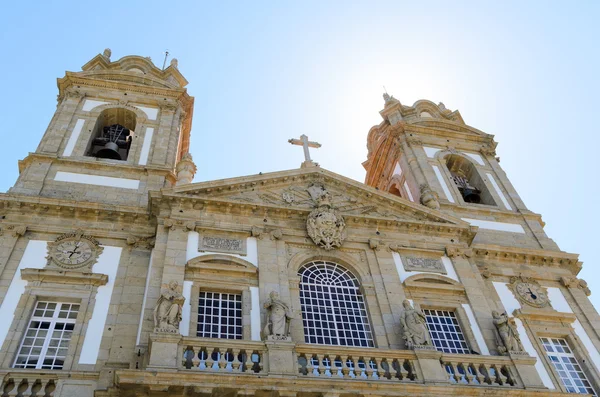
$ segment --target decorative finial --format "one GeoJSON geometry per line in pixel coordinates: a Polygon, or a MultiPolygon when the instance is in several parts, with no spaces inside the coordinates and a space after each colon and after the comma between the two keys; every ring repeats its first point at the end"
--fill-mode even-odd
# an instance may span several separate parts
{"type": "Polygon", "coordinates": [[[304,134],[298,139],[289,139],[288,142],[295,145],[303,146],[304,151],[305,161],[302,163],[301,168],[312,167],[318,166],[318,164],[313,162],[311,158],[310,159],[309,147],[317,148],[321,147],[321,143],[309,141],[307,136],[304,134]]]}
{"type": "Polygon", "coordinates": [[[178,60],[175,58],[174,58],[170,61],[170,65],[174,67],[174,68],[178,68],[178,60]]]}
{"type": "Polygon", "coordinates": [[[110,60],[110,59],[112,52],[110,48],[106,48],[103,53],[103,56],[109,60],[110,60]]]}
{"type": "Polygon", "coordinates": [[[144,57],[150,61],[152,61],[152,58],[150,56],[146,56],[148,57],[144,57]]]}
{"type": "Polygon", "coordinates": [[[177,179],[176,186],[178,186],[191,183],[196,172],[197,168],[190,153],[185,153],[179,162],[176,167],[176,171],[177,179]]]}
{"type": "Polygon", "coordinates": [[[386,91],[383,95],[384,100],[386,103],[390,101],[391,99],[390,95],[389,95],[386,91]]]}
{"type": "Polygon", "coordinates": [[[448,110],[445,106],[444,103],[440,102],[439,102],[438,106],[439,108],[442,112],[448,110]]]}

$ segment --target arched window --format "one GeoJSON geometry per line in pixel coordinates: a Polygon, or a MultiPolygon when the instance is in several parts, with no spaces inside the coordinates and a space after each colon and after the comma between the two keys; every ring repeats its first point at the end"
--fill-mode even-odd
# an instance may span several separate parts
{"type": "Polygon", "coordinates": [[[453,154],[445,157],[446,165],[451,174],[453,180],[461,194],[464,201],[468,203],[496,205],[496,204],[474,165],[468,160],[458,155],[453,154]]]}
{"type": "Polygon", "coordinates": [[[113,108],[102,111],[98,117],[86,152],[88,156],[118,160],[127,160],[131,143],[131,139],[136,126],[136,114],[130,110],[122,108],[113,108]]]}
{"type": "Polygon", "coordinates": [[[313,261],[302,266],[299,271],[300,281],[300,297],[305,337],[305,342],[317,344],[368,347],[374,346],[371,328],[368,320],[365,303],[359,288],[359,283],[356,277],[349,271],[336,263],[324,261],[313,261]]]}

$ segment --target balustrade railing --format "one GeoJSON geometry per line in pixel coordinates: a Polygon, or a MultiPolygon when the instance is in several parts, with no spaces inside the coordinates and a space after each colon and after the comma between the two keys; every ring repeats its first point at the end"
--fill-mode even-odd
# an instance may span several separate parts
{"type": "Polygon", "coordinates": [[[384,350],[372,349],[360,349],[339,347],[308,345],[298,345],[296,349],[299,373],[304,376],[313,377],[376,380],[385,380],[403,382],[415,382],[419,377],[415,365],[416,355],[411,351],[384,350]]]}
{"type": "Polygon", "coordinates": [[[12,396],[27,397],[33,396],[46,397],[53,397],[56,386],[57,379],[54,379],[46,377],[37,377],[34,373],[29,376],[12,376],[8,377],[2,382],[1,391],[2,392],[1,396],[12,397],[12,396]]]}
{"type": "Polygon", "coordinates": [[[180,369],[187,369],[201,371],[226,372],[254,374],[263,373],[265,369],[264,364],[266,356],[264,343],[260,342],[231,340],[203,338],[184,338],[180,344],[179,361],[181,365],[180,369]]]}
{"type": "Polygon", "coordinates": [[[507,387],[518,386],[514,376],[512,374],[511,361],[508,357],[498,356],[446,355],[442,355],[441,363],[448,375],[451,384],[468,385],[495,386],[505,386],[507,387]]]}

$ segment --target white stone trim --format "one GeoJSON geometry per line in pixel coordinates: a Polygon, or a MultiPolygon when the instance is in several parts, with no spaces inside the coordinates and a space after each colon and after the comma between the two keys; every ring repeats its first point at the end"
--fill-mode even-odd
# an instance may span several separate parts
{"type": "MultiPolygon", "coordinates": [[[[556,389],[551,379],[537,352],[530,339],[521,320],[515,317],[515,322],[517,326],[517,330],[519,334],[523,347],[530,356],[537,358],[535,365],[535,367],[544,385],[545,386],[550,389],[556,389]]],[[[493,281],[493,285],[496,291],[499,296],[506,313],[510,316],[516,309],[520,309],[521,305],[505,283],[493,281]]]]}
{"type": "Polygon", "coordinates": [[[465,304],[462,304],[462,306],[465,311],[467,316],[472,330],[480,350],[480,354],[485,355],[491,355],[486,344],[479,326],[477,322],[471,307],[470,304],[465,304]]]}
{"type": "MultiPolygon", "coordinates": [[[[410,271],[406,271],[403,265],[401,257],[398,252],[392,252],[393,259],[394,261],[399,278],[402,283],[408,278],[414,275],[421,274],[436,274],[440,275],[440,273],[436,272],[410,271]]],[[[445,255],[441,257],[442,263],[444,265],[446,272],[444,276],[454,280],[460,282],[450,258],[445,255]]]]}
{"type": "Polygon", "coordinates": [[[104,104],[109,104],[109,102],[103,101],[99,101],[88,99],[86,99],[82,108],[83,111],[90,111],[99,106],[106,105],[104,104]]]}
{"type": "Polygon", "coordinates": [[[525,234],[525,230],[523,228],[521,224],[506,223],[491,221],[475,219],[467,218],[460,218],[469,223],[482,229],[486,229],[506,232],[515,233],[525,234]]]}
{"type": "Polygon", "coordinates": [[[461,153],[469,157],[474,160],[479,164],[483,166],[485,166],[485,163],[481,156],[478,154],[464,152],[461,153]]]}
{"type": "MultiPolygon", "coordinates": [[[[594,345],[589,336],[578,319],[576,319],[572,326],[575,332],[585,347],[597,371],[600,371],[600,354],[594,345]]],[[[566,313],[573,313],[572,309],[568,303],[561,289],[556,287],[548,287],[547,290],[550,301],[552,306],[556,311],[566,313]]]]}
{"type": "Polygon", "coordinates": [[[141,151],[139,162],[139,165],[146,165],[148,160],[149,154],[150,149],[153,136],[154,128],[150,127],[148,127],[145,134],[144,139],[142,146],[141,151]]]}
{"type": "Polygon", "coordinates": [[[72,131],[66,146],[63,152],[63,157],[71,156],[71,155],[79,137],[85,121],[84,119],[78,119],[72,131]]]}
{"type": "Polygon", "coordinates": [[[196,257],[213,254],[226,255],[242,259],[249,262],[258,268],[258,258],[257,239],[254,237],[247,237],[246,244],[246,255],[244,256],[237,254],[231,254],[220,252],[210,252],[206,251],[202,252],[198,252],[199,246],[199,233],[191,230],[188,234],[188,238],[186,250],[186,262],[196,257]]]}
{"type": "Polygon", "coordinates": [[[507,209],[512,211],[512,208],[508,202],[504,194],[497,183],[494,177],[491,173],[486,173],[487,176],[496,191],[500,198],[506,208],[507,209]]]}
{"type": "Polygon", "coordinates": [[[249,287],[250,291],[251,307],[250,313],[251,331],[251,339],[255,341],[261,341],[261,320],[260,315],[259,292],[259,287],[249,287]]]}
{"type": "Polygon", "coordinates": [[[136,108],[144,112],[149,120],[156,120],[158,113],[158,109],[156,108],[146,107],[134,105],[132,105],[136,108]]]}
{"type": "Polygon", "coordinates": [[[15,311],[28,282],[21,278],[21,269],[26,268],[40,269],[44,267],[47,262],[46,258],[47,254],[47,242],[38,240],[30,240],[27,245],[17,268],[14,274],[8,289],[0,307],[0,317],[3,321],[0,321],[0,347],[2,346],[13,322],[15,311]]]}
{"type": "Polygon", "coordinates": [[[439,168],[437,165],[432,165],[432,167],[435,173],[438,180],[441,185],[447,200],[452,203],[456,203],[445,180],[443,177],[439,168]]]}
{"type": "Polygon", "coordinates": [[[189,336],[191,315],[191,292],[193,284],[193,281],[184,280],[183,283],[183,289],[182,294],[185,299],[182,309],[182,320],[180,323],[180,334],[183,336],[189,336]]]}
{"type": "Polygon", "coordinates": [[[97,263],[92,267],[92,272],[96,273],[100,273],[108,275],[108,284],[98,287],[96,295],[92,316],[87,325],[87,329],[79,359],[79,364],[96,364],[103,335],[117,272],[122,251],[122,247],[104,246],[103,251],[99,257],[97,263]]]}
{"type": "Polygon", "coordinates": [[[131,179],[119,178],[95,175],[74,173],[68,172],[58,171],[54,179],[55,181],[77,183],[94,185],[130,189],[138,189],[140,181],[131,179]]]}

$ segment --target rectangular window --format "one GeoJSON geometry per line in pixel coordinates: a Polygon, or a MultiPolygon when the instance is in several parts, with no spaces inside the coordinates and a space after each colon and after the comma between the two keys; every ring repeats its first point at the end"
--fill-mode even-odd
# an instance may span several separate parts
{"type": "Polygon", "coordinates": [[[222,293],[210,292],[200,292],[199,297],[197,333],[198,337],[234,339],[242,339],[242,298],[241,294],[222,293]]]}
{"type": "Polygon", "coordinates": [[[38,301],[27,328],[14,364],[13,368],[50,369],[62,369],[72,335],[80,305],[71,303],[49,302],[38,301]]]}
{"type": "Polygon", "coordinates": [[[470,350],[465,340],[464,336],[457,319],[455,312],[443,310],[424,310],[427,325],[431,338],[433,344],[437,350],[447,353],[451,353],[470,354],[470,350]]]}
{"type": "Polygon", "coordinates": [[[548,357],[552,363],[568,393],[587,394],[596,395],[595,392],[578,362],[571,350],[566,340],[561,338],[540,338],[548,357]]]}

